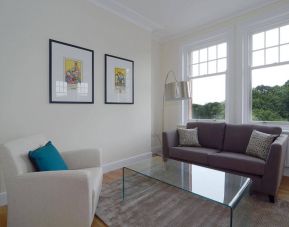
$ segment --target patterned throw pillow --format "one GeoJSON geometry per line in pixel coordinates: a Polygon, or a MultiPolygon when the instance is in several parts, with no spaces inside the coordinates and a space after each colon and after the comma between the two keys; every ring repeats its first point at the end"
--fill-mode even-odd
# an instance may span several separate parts
{"type": "Polygon", "coordinates": [[[277,136],[260,132],[256,130],[253,130],[253,131],[250,138],[249,143],[246,150],[246,154],[257,157],[261,159],[266,160],[270,149],[270,147],[273,141],[277,136]]]}
{"type": "Polygon", "coordinates": [[[198,129],[196,128],[192,129],[178,129],[179,137],[179,145],[182,146],[200,146],[198,139],[198,129]]]}

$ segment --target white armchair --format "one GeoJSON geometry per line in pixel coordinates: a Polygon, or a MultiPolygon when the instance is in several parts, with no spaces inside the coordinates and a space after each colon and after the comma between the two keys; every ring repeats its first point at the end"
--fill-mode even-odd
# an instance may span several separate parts
{"type": "Polygon", "coordinates": [[[89,227],[92,223],[97,205],[102,183],[102,175],[100,150],[84,150],[60,152],[70,170],[62,171],[58,171],[36,172],[28,157],[28,152],[46,144],[48,140],[39,134],[34,136],[28,137],[12,141],[1,145],[0,150],[0,159],[4,174],[7,192],[8,206],[8,227],[89,227]]]}

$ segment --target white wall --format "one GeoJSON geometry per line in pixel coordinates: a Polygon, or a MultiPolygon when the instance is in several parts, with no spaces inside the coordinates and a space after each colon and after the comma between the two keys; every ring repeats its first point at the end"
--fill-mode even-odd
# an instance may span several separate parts
{"type": "Polygon", "coordinates": [[[96,7],[86,0],[27,0],[23,1],[9,0],[1,0],[0,7],[0,109],[0,143],[16,138],[37,133],[42,133],[52,140],[59,150],[65,150],[89,147],[101,147],[103,151],[103,164],[150,151],[151,141],[151,34],[137,27],[102,9],[96,7]],[[94,50],[95,60],[95,104],[49,104],[48,87],[49,78],[48,71],[48,60],[49,54],[48,42],[49,38],[73,44],[94,50]],[[124,57],[135,61],[135,105],[112,105],[104,104],[104,53],[124,57]]]}
{"type": "Polygon", "coordinates": [[[151,77],[151,108],[152,112],[151,114],[152,118],[151,121],[151,125],[152,137],[151,144],[153,151],[157,152],[160,148],[161,144],[161,140],[162,120],[162,105],[163,87],[163,83],[161,75],[161,70],[160,51],[161,45],[158,41],[154,40],[152,40],[151,51],[151,68],[152,72],[151,77]]]}
{"type": "MultiPolygon", "coordinates": [[[[231,59],[229,67],[231,70],[229,81],[228,97],[229,99],[229,122],[236,123],[242,123],[242,76],[243,78],[241,65],[242,53],[242,38],[240,35],[239,31],[242,27],[260,20],[267,19],[284,13],[288,13],[289,9],[289,1],[278,1],[280,2],[255,10],[253,10],[244,14],[234,17],[192,30],[182,35],[169,40],[163,43],[161,49],[162,80],[164,80],[165,74],[164,72],[172,69],[178,73],[180,80],[182,75],[182,70],[181,51],[184,46],[213,36],[220,33],[227,32],[229,41],[234,44],[231,47],[231,59]]],[[[180,103],[170,103],[166,109],[165,121],[166,129],[174,129],[178,124],[182,124],[182,115],[180,103]]]]}

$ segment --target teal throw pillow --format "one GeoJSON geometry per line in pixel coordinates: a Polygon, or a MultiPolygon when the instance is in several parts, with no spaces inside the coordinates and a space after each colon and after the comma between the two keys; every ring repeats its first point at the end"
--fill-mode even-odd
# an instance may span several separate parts
{"type": "Polygon", "coordinates": [[[68,170],[68,168],[65,162],[60,154],[50,141],[46,144],[46,145],[37,149],[33,151],[29,151],[29,155],[28,153],[29,158],[37,170],[38,171],[47,171],[64,170],[68,170]]]}

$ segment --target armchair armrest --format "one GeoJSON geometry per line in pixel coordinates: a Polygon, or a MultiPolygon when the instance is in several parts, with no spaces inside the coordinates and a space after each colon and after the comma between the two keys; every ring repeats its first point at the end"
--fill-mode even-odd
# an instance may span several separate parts
{"type": "Polygon", "coordinates": [[[98,149],[81,149],[83,150],[78,150],[61,152],[61,154],[67,165],[68,165],[69,169],[78,169],[89,168],[100,167],[101,165],[101,151],[98,149]]]}
{"type": "Polygon", "coordinates": [[[71,170],[67,171],[52,171],[27,173],[13,177],[9,183],[8,200],[9,205],[8,220],[9,226],[81,226],[88,227],[91,225],[92,215],[92,180],[88,171],[82,170],[71,170]]]}
{"type": "Polygon", "coordinates": [[[288,135],[282,134],[272,143],[266,162],[265,169],[264,177],[263,175],[264,181],[262,182],[266,182],[263,186],[262,184],[263,189],[269,193],[270,195],[275,196],[280,185],[283,174],[284,167],[285,157],[287,151],[288,139],[288,135]]]}
{"type": "Polygon", "coordinates": [[[169,156],[169,148],[172,147],[177,146],[179,142],[178,139],[178,135],[177,130],[172,130],[174,131],[164,132],[163,133],[163,156],[164,158],[168,158],[169,156]]]}

